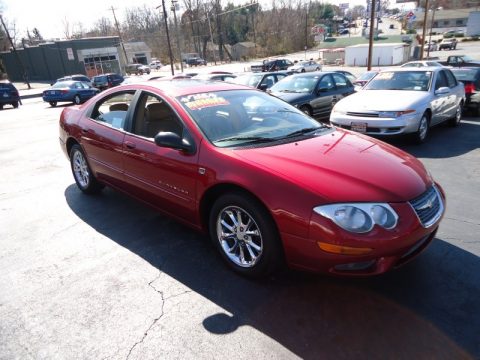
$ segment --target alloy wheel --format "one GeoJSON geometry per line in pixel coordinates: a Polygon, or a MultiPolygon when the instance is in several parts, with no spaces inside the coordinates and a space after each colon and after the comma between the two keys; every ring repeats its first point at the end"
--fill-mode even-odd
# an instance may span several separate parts
{"type": "Polygon", "coordinates": [[[263,239],[258,225],[255,220],[248,212],[241,208],[236,206],[228,206],[219,212],[216,223],[216,228],[217,238],[224,253],[230,261],[239,266],[245,268],[251,268],[255,266],[261,258],[263,249],[263,239]]]}
{"type": "Polygon", "coordinates": [[[83,155],[80,151],[76,151],[73,155],[73,170],[76,178],[81,187],[86,188],[88,187],[90,180],[90,175],[87,163],[83,155]]]}

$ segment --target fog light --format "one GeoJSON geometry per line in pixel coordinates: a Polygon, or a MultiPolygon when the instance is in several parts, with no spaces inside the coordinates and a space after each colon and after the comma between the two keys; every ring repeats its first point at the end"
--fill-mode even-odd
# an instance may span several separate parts
{"type": "Polygon", "coordinates": [[[340,271],[352,271],[365,270],[369,268],[374,264],[376,260],[373,260],[365,262],[360,262],[344,264],[336,265],[333,269],[340,271]]]}
{"type": "Polygon", "coordinates": [[[317,242],[318,245],[323,251],[336,254],[349,255],[362,255],[370,253],[373,249],[369,248],[362,248],[352,247],[337,245],[321,242],[317,242]]]}

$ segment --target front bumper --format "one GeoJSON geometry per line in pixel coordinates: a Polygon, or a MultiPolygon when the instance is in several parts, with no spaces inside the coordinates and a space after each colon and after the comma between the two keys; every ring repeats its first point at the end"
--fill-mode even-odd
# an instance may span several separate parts
{"type": "Polygon", "coordinates": [[[282,233],[283,240],[288,264],[293,268],[315,272],[328,273],[341,276],[364,276],[377,275],[399,267],[419,255],[433,240],[445,211],[445,199],[442,191],[440,191],[443,204],[442,212],[438,219],[429,227],[422,226],[409,203],[390,203],[399,216],[398,225],[390,231],[377,226],[370,232],[366,234],[354,234],[341,229],[330,220],[313,212],[310,222],[310,231],[307,239],[290,234],[282,233]],[[352,255],[328,252],[321,249],[319,243],[330,244],[334,246],[341,246],[358,249],[372,249],[368,253],[360,255],[352,255]]]}
{"type": "Polygon", "coordinates": [[[355,116],[333,112],[332,111],[330,118],[331,125],[350,130],[354,127],[360,124],[366,124],[366,135],[388,136],[401,135],[417,132],[419,124],[422,114],[416,113],[406,115],[395,118],[387,118],[369,117],[355,116]]]}

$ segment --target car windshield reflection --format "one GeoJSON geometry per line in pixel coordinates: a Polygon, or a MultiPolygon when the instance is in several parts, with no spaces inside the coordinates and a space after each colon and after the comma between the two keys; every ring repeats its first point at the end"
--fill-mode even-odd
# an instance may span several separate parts
{"type": "Polygon", "coordinates": [[[428,91],[430,82],[432,75],[431,71],[386,71],[380,73],[371,80],[363,90],[394,90],[417,91],[428,91]]]}
{"type": "Polygon", "coordinates": [[[282,92],[305,93],[312,93],[318,81],[319,77],[318,76],[312,77],[314,76],[297,76],[292,77],[288,77],[277,83],[271,89],[272,92],[282,92]]]}
{"type": "Polygon", "coordinates": [[[320,124],[297,109],[274,97],[257,91],[243,90],[212,92],[178,97],[179,101],[197,124],[208,139],[215,145],[219,147],[226,147],[246,145],[254,143],[269,143],[287,139],[298,139],[298,137],[308,137],[322,134],[323,130],[330,129],[330,127],[320,124]]]}

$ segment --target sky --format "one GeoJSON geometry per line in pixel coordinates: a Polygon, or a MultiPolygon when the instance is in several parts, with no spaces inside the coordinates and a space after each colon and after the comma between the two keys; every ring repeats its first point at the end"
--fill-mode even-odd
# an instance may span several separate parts
{"type": "MultiPolygon", "coordinates": [[[[82,23],[84,29],[88,30],[96,21],[102,17],[107,17],[113,21],[112,11],[110,9],[113,4],[117,18],[121,22],[123,19],[126,8],[140,7],[144,4],[148,7],[154,8],[161,5],[161,0],[139,0],[135,1],[129,0],[97,0],[92,2],[88,2],[88,6],[85,6],[86,2],[82,2],[67,0],[44,0],[40,1],[24,0],[0,0],[0,10],[5,18],[11,23],[15,21],[17,32],[17,38],[25,37],[27,29],[31,30],[36,27],[40,32],[44,38],[63,38],[65,26],[63,22],[66,17],[70,24],[82,23]]],[[[355,5],[365,5],[367,0],[355,0],[351,1],[341,0],[323,1],[338,5],[341,3],[349,3],[351,7],[355,5]]],[[[234,3],[244,3],[248,0],[234,0],[234,3]]],[[[171,0],[165,0],[166,5],[171,5],[171,0]]],[[[270,0],[264,0],[268,4],[270,0]]]]}

